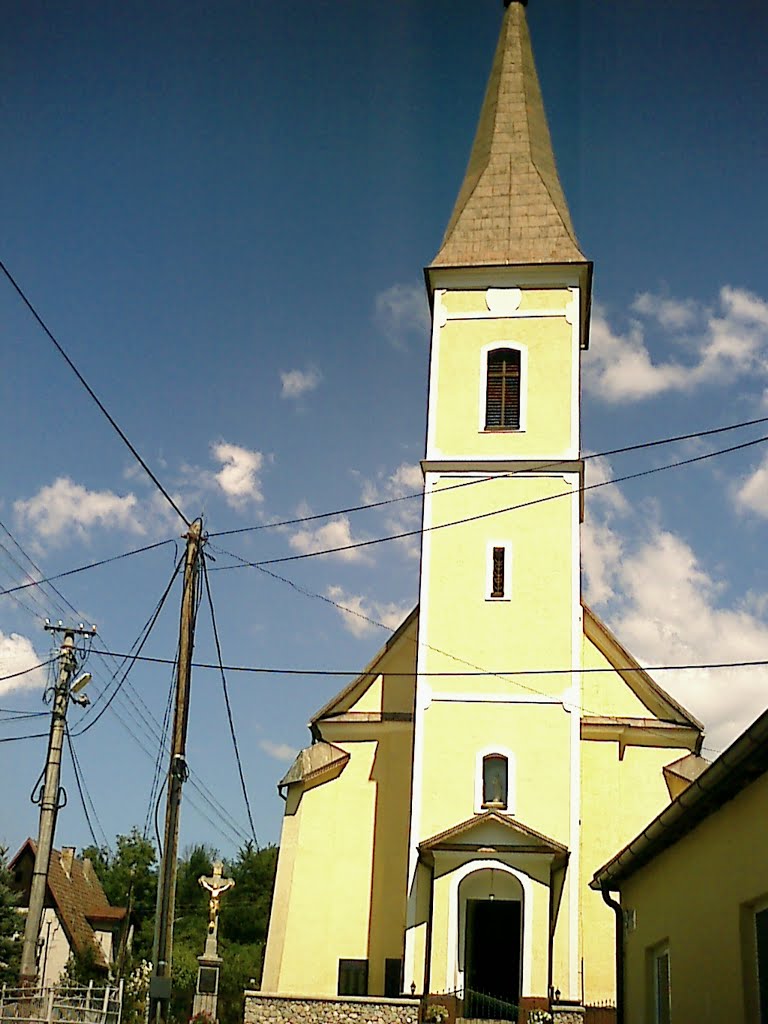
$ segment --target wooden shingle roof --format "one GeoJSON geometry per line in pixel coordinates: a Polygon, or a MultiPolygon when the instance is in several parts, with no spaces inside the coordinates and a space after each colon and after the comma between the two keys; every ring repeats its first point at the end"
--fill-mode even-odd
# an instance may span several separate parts
{"type": "Polygon", "coordinates": [[[506,11],[468,166],[443,242],[431,267],[454,267],[578,263],[587,262],[579,247],[557,171],[523,4],[513,1],[506,11]]]}

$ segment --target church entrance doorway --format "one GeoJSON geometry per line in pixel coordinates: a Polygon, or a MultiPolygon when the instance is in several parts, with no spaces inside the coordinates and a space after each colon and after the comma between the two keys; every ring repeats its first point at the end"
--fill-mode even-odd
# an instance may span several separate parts
{"type": "Polygon", "coordinates": [[[478,899],[468,898],[466,904],[464,1017],[491,1020],[515,1020],[520,994],[522,952],[522,905],[520,901],[494,898],[478,899]]]}

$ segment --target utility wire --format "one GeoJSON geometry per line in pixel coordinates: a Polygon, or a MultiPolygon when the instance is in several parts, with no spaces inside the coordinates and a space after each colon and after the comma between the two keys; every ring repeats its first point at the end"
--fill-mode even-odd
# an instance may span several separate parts
{"type": "MultiPolygon", "coordinates": [[[[308,559],[372,546],[390,541],[420,536],[430,532],[481,520],[505,513],[530,507],[563,497],[573,497],[598,488],[621,483],[692,464],[764,443],[768,440],[768,434],[754,440],[664,465],[613,478],[506,507],[447,522],[331,548],[257,561],[243,561],[239,564],[213,567],[211,571],[223,571],[248,567],[259,568],[271,565],[308,559]]],[[[443,493],[444,488],[433,493],[443,493]]]]}
{"type": "Polygon", "coordinates": [[[247,790],[236,734],[221,649],[206,560],[204,556],[202,560],[203,573],[218,661],[230,732],[233,745],[242,792],[254,843],[257,851],[260,849],[254,825],[252,812],[247,790]]]}
{"type": "Polygon", "coordinates": [[[19,591],[38,586],[94,568],[98,567],[145,552],[150,551],[168,544],[175,543],[173,539],[166,540],[154,543],[94,562],[41,579],[22,584],[0,591],[0,597],[15,593],[19,591]]]}
{"type": "MultiPolygon", "coordinates": [[[[489,677],[503,675],[545,676],[550,675],[595,674],[618,672],[641,673],[718,669],[768,667],[768,659],[739,661],[667,664],[645,666],[631,665],[618,667],[511,669],[488,670],[478,669],[456,671],[406,672],[386,672],[386,676],[396,678],[489,677]]],[[[380,670],[357,670],[290,669],[241,665],[220,665],[216,663],[193,661],[192,667],[199,669],[231,672],[261,675],[307,676],[328,677],[374,677],[381,674],[380,670]]],[[[163,665],[174,665],[173,659],[138,655],[134,660],[163,665]]],[[[369,621],[391,633],[392,628],[369,618],[369,621]]],[[[353,611],[337,604],[341,611],[353,611]]],[[[110,652],[116,657],[126,657],[126,655],[110,652]]],[[[444,651],[435,651],[449,657],[444,651]]]]}
{"type": "Polygon", "coordinates": [[[82,374],[43,320],[4,263],[0,260],[0,268],[35,319],[90,396],[134,457],[166,500],[187,526],[191,525],[189,521],[123,431],[87,382],[82,374]]]}
{"type": "Polygon", "coordinates": [[[100,719],[113,701],[135,664],[138,656],[141,652],[155,625],[174,583],[183,562],[183,557],[177,563],[169,581],[153,613],[144,628],[143,636],[138,646],[136,654],[126,656],[124,663],[128,663],[123,673],[122,678],[117,681],[114,689],[107,699],[104,705],[95,716],[88,721],[75,735],[81,736],[88,732],[100,719]]]}
{"type": "Polygon", "coordinates": [[[52,664],[58,658],[52,658],[45,661],[29,667],[0,677],[0,683],[23,676],[52,664]]]}
{"type": "Polygon", "coordinates": [[[99,847],[101,845],[97,839],[88,809],[86,795],[90,803],[94,818],[104,839],[104,844],[109,851],[110,845],[105,832],[99,820],[92,800],[88,792],[84,777],[74,746],[68,724],[65,720],[65,732],[72,761],[74,775],[84,814],[94,846],[99,847]]]}
{"type": "Polygon", "coordinates": [[[178,669],[178,649],[173,664],[168,693],[160,734],[160,742],[154,768],[148,803],[147,813],[145,817],[143,835],[146,840],[148,836],[150,823],[152,818],[152,810],[155,805],[155,801],[158,796],[158,789],[162,776],[162,761],[166,750],[175,688],[176,676],[178,669]]]}
{"type": "MultiPolygon", "coordinates": [[[[144,754],[155,762],[156,755],[151,754],[128,723],[127,719],[117,709],[118,704],[131,719],[137,724],[142,735],[147,734],[161,738],[159,723],[137,689],[132,684],[131,677],[127,675],[110,709],[120,725],[129,735],[144,754]]],[[[235,823],[233,815],[216,797],[195,772],[191,770],[190,785],[194,791],[188,798],[192,807],[216,829],[224,829],[231,834],[235,843],[239,844],[248,839],[248,832],[235,823]],[[219,821],[218,826],[205,810],[206,805],[219,821]]],[[[39,595],[44,592],[44,587],[49,588],[55,596],[50,600],[59,615],[73,614],[80,618],[80,612],[55,585],[43,579],[43,572],[4,524],[0,523],[2,529],[32,569],[41,579],[35,582],[35,589],[31,591],[32,598],[42,609],[41,618],[49,614],[49,608],[41,604],[39,595]]],[[[97,635],[91,653],[106,662],[108,658],[115,661],[114,669],[106,666],[111,675],[90,710],[99,703],[122,667],[109,653],[101,637],[97,635]]],[[[141,631],[128,656],[123,656],[123,661],[132,654],[141,637],[141,631]]],[[[31,573],[16,562],[17,566],[31,579],[31,573]]],[[[48,712],[39,712],[40,717],[47,717],[48,712]]],[[[36,613],[31,613],[34,619],[38,617],[36,613]]],[[[24,739],[28,737],[18,737],[12,739],[24,739]]],[[[94,668],[95,678],[99,678],[94,668]]]]}
{"type": "MultiPolygon", "coordinates": [[[[409,494],[311,515],[235,529],[209,533],[208,538],[228,536],[267,529],[296,525],[330,517],[383,507],[391,504],[423,497],[424,491],[420,490],[409,494]]],[[[583,456],[582,461],[586,461],[705,437],[768,422],[768,416],[720,427],[703,430],[630,445],[597,453],[591,453],[583,456]]],[[[510,477],[529,470],[515,470],[509,473],[489,475],[480,479],[474,479],[442,488],[438,493],[442,494],[452,490],[468,487],[495,479],[510,477]]],[[[540,471],[556,467],[562,464],[562,459],[554,462],[537,465],[535,470],[540,471]]]]}

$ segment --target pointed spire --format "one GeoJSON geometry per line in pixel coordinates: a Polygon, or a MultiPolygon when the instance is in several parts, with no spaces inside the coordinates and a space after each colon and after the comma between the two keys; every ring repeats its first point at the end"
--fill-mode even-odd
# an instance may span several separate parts
{"type": "Polygon", "coordinates": [[[507,7],[466,174],[441,247],[431,266],[525,265],[551,263],[586,263],[577,241],[557,171],[530,40],[523,0],[504,0],[507,7]]]}

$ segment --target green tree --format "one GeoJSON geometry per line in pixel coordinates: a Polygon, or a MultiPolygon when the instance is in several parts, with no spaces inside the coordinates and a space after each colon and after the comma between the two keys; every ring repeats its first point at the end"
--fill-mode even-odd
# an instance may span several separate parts
{"type": "Polygon", "coordinates": [[[105,979],[104,970],[98,965],[98,955],[95,943],[90,941],[81,952],[71,954],[65,966],[61,980],[64,984],[77,985],[86,985],[92,981],[96,983],[104,984],[105,979]]]}
{"type": "Polygon", "coordinates": [[[277,847],[270,846],[257,850],[251,842],[241,848],[235,861],[228,865],[228,871],[235,880],[237,886],[222,900],[221,925],[221,936],[229,942],[243,945],[264,944],[269,921],[277,862],[277,847]]]}
{"type": "Polygon", "coordinates": [[[18,895],[14,890],[11,876],[6,863],[7,850],[0,848],[0,984],[17,985],[21,950],[20,933],[23,927],[23,922],[17,909],[18,895]]]}
{"type": "Polygon", "coordinates": [[[115,853],[110,855],[108,851],[92,846],[83,850],[83,855],[90,858],[108,899],[112,905],[128,907],[134,927],[132,957],[135,962],[146,959],[151,961],[157,886],[157,855],[154,845],[142,836],[135,826],[130,833],[117,836],[115,853]]]}

